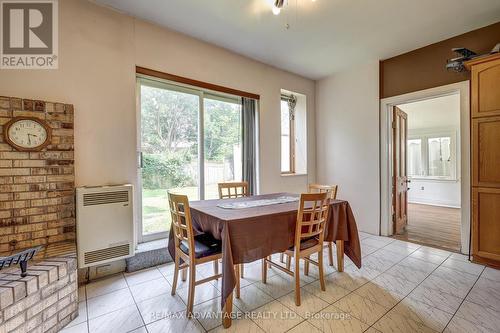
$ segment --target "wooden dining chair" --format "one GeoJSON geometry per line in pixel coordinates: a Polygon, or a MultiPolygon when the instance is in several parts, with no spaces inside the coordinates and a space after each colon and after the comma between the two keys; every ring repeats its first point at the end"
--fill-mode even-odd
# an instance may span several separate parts
{"type": "Polygon", "coordinates": [[[213,276],[196,281],[196,265],[209,262],[216,262],[222,258],[222,246],[220,241],[215,239],[209,233],[200,234],[195,236],[193,230],[188,197],[185,195],[174,194],[169,192],[168,197],[173,226],[175,250],[174,267],[174,276],[172,286],[171,294],[175,296],[179,270],[182,270],[182,279],[186,281],[186,272],[189,271],[187,311],[187,316],[192,316],[195,290],[195,286],[223,277],[216,270],[213,276]]]}
{"type": "Polygon", "coordinates": [[[301,194],[300,199],[296,223],[294,245],[285,252],[288,258],[294,258],[295,263],[293,272],[289,266],[285,267],[272,261],[271,256],[267,258],[262,259],[262,281],[266,284],[268,266],[275,267],[292,276],[295,278],[295,302],[298,307],[301,303],[300,296],[300,258],[306,262],[318,266],[321,290],[325,291],[324,271],[323,262],[323,251],[324,229],[327,220],[329,208],[329,201],[326,193],[308,193],[306,194],[301,194]],[[314,261],[309,257],[316,252],[318,261],[314,261]]]}
{"type": "MultiPolygon", "coordinates": [[[[308,188],[308,192],[311,193],[327,193],[327,195],[330,199],[335,200],[337,196],[338,189],[338,185],[327,185],[313,184],[309,184],[308,188]]],[[[329,265],[333,267],[333,243],[334,242],[331,241],[327,242],[329,259],[329,265]]],[[[305,271],[306,269],[306,275],[308,272],[308,266],[306,263],[305,271]]],[[[339,267],[339,263],[337,263],[338,265],[339,267]]]]}
{"type": "MultiPolygon", "coordinates": [[[[338,189],[338,185],[328,185],[312,184],[308,184],[308,193],[327,193],[327,198],[332,199],[336,199],[338,189]]],[[[329,265],[333,267],[333,241],[327,242],[329,258],[329,265]]],[[[305,264],[305,274],[308,275],[309,269],[309,265],[307,261],[305,264]]],[[[283,264],[284,262],[284,254],[281,254],[280,259],[283,264]]],[[[287,258],[287,264],[288,266],[291,260],[287,258]]]]}
{"type": "MultiPolygon", "coordinates": [[[[227,199],[245,197],[249,196],[248,186],[248,182],[243,181],[241,182],[226,182],[218,183],[219,199],[227,199]]],[[[238,268],[240,273],[237,272],[237,276],[239,275],[238,280],[239,284],[239,277],[244,278],[244,265],[240,264],[238,268]]],[[[239,292],[237,287],[237,292],[236,297],[239,298],[239,292]]]]}
{"type": "Polygon", "coordinates": [[[241,197],[245,197],[249,196],[248,187],[248,182],[244,181],[240,182],[226,182],[218,183],[219,199],[237,198],[241,197]]]}

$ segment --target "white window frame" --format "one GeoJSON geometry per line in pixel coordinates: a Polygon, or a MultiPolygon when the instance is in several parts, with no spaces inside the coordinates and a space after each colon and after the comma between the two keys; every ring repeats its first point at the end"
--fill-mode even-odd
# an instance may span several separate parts
{"type": "Polygon", "coordinates": [[[421,139],[421,167],[423,174],[417,176],[411,175],[407,176],[411,179],[431,180],[458,181],[457,174],[457,130],[451,129],[434,129],[430,130],[409,130],[408,135],[408,140],[421,139]],[[451,171],[450,176],[429,176],[429,153],[428,140],[431,138],[438,138],[441,137],[450,137],[451,171]]]}

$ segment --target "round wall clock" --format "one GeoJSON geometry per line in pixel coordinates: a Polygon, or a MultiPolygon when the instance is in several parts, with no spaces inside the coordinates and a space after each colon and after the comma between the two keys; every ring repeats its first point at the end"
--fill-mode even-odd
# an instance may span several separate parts
{"type": "Polygon", "coordinates": [[[20,151],[39,151],[49,144],[51,139],[51,129],[45,121],[34,117],[15,117],[5,124],[3,130],[5,141],[14,148],[20,151]]]}

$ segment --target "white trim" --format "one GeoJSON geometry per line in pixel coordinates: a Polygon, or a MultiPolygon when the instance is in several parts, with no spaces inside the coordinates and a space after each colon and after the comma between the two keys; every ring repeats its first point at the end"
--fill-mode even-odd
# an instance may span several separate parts
{"type": "Polygon", "coordinates": [[[380,233],[385,236],[392,235],[392,222],[391,218],[392,204],[392,188],[391,184],[392,172],[392,165],[391,161],[392,151],[392,107],[401,104],[459,93],[460,95],[460,158],[461,162],[460,169],[461,191],[461,252],[467,254],[469,247],[470,223],[470,152],[471,148],[470,143],[470,86],[469,81],[465,81],[397,96],[387,98],[380,100],[380,168],[381,190],[381,198],[380,233]]]}

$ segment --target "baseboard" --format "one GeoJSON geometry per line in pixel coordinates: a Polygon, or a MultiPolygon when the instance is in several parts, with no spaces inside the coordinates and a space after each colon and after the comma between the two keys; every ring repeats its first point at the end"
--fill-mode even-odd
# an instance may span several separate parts
{"type": "Polygon", "coordinates": [[[434,206],[450,208],[456,208],[460,209],[461,207],[462,206],[457,206],[452,204],[434,203],[418,201],[408,201],[409,204],[418,204],[423,205],[434,206]]]}

